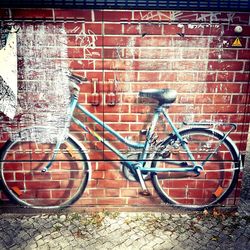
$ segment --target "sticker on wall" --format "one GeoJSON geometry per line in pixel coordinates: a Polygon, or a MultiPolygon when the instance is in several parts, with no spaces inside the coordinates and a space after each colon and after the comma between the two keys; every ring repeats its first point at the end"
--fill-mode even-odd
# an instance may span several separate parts
{"type": "Polygon", "coordinates": [[[241,41],[240,41],[239,37],[237,37],[232,44],[232,47],[242,47],[241,41]]]}

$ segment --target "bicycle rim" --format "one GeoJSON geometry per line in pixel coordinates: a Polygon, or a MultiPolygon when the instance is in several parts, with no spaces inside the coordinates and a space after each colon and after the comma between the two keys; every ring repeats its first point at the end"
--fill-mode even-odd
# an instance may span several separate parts
{"type": "Polygon", "coordinates": [[[86,156],[82,149],[74,139],[70,137],[62,143],[59,151],[56,157],[48,171],[44,173],[41,171],[50,161],[54,152],[55,144],[49,144],[43,143],[15,141],[15,142],[8,141],[5,145],[2,154],[1,161],[1,175],[4,191],[11,200],[18,203],[22,206],[39,209],[55,209],[64,208],[74,203],[81,196],[85,189],[89,178],[90,167],[89,167],[86,156]]]}
{"type": "MultiPolygon", "coordinates": [[[[234,146],[226,139],[218,149],[218,152],[213,154],[205,164],[204,169],[199,176],[189,172],[179,173],[176,172],[166,173],[161,172],[157,173],[152,173],[152,181],[155,188],[161,199],[165,202],[173,204],[177,206],[192,209],[202,209],[213,206],[218,203],[224,201],[227,196],[231,193],[237,182],[239,171],[238,156],[234,146]]],[[[183,131],[180,133],[185,140],[195,159],[197,164],[201,164],[206,159],[208,155],[216,149],[223,137],[221,133],[206,129],[198,128],[183,131]]],[[[152,167],[163,168],[178,168],[185,167],[171,163],[174,161],[180,161],[192,165],[187,154],[179,144],[178,148],[178,141],[174,135],[173,137],[166,142],[166,147],[170,152],[170,159],[164,159],[160,156],[152,163],[152,167]]],[[[221,204],[227,206],[232,206],[234,202],[234,197],[221,204]]]]}

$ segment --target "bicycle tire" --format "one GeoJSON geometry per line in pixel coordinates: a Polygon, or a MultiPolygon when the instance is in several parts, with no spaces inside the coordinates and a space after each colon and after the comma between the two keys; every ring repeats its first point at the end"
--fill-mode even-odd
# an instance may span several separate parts
{"type": "MultiPolygon", "coordinates": [[[[239,152],[236,146],[231,139],[227,137],[219,148],[218,152],[212,155],[208,162],[205,163],[203,172],[198,177],[186,172],[182,173],[170,173],[156,172],[151,173],[151,180],[157,193],[163,202],[171,204],[175,206],[189,209],[200,210],[211,207],[213,207],[218,203],[223,202],[230,194],[236,185],[240,171],[239,166],[239,152]]],[[[185,139],[188,146],[195,157],[199,157],[199,159],[194,159],[199,163],[206,159],[207,155],[214,149],[218,146],[218,140],[221,140],[224,136],[224,134],[217,130],[202,128],[192,128],[179,131],[180,135],[185,139]],[[210,141],[205,141],[206,137],[210,141]],[[197,150],[194,146],[198,146],[197,150]]],[[[154,160],[151,166],[155,168],[164,167],[175,167],[177,166],[168,162],[172,160],[186,161],[187,157],[181,145],[178,152],[173,148],[174,143],[179,142],[176,136],[172,134],[165,142],[166,149],[168,148],[170,152],[170,159],[164,160],[160,154],[156,155],[154,160]]]]}
{"type": "Polygon", "coordinates": [[[70,134],[67,139],[61,145],[56,158],[47,172],[43,173],[41,170],[47,165],[50,160],[55,144],[20,141],[14,141],[8,140],[3,147],[0,158],[1,163],[0,170],[1,180],[4,192],[10,200],[24,207],[35,209],[63,209],[75,203],[82,195],[87,185],[90,178],[91,172],[88,156],[85,152],[85,148],[70,134]]]}

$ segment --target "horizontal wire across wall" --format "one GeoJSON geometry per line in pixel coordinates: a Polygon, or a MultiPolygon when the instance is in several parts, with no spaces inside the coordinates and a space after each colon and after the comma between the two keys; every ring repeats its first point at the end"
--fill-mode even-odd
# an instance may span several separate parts
{"type": "Polygon", "coordinates": [[[0,7],[15,8],[31,8],[35,7],[62,8],[74,8],[97,9],[153,9],[157,10],[161,9],[186,10],[212,10],[223,11],[221,10],[230,11],[250,11],[250,0],[192,0],[188,1],[184,0],[0,0],[0,7]]]}

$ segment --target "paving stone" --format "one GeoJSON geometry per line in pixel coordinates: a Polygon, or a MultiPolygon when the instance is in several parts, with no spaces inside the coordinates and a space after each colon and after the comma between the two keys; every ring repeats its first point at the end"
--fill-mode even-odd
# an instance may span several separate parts
{"type": "Polygon", "coordinates": [[[94,223],[95,214],[53,214],[29,215],[0,215],[0,249],[26,249],[24,250],[35,249],[43,250],[52,249],[82,249],[90,250],[99,249],[106,250],[153,249],[159,250],[176,249],[205,249],[224,249],[228,250],[233,249],[250,249],[250,222],[249,217],[234,216],[214,218],[213,216],[205,217],[201,215],[190,214],[138,213],[121,213],[114,217],[108,214],[100,223],[94,223]]]}

